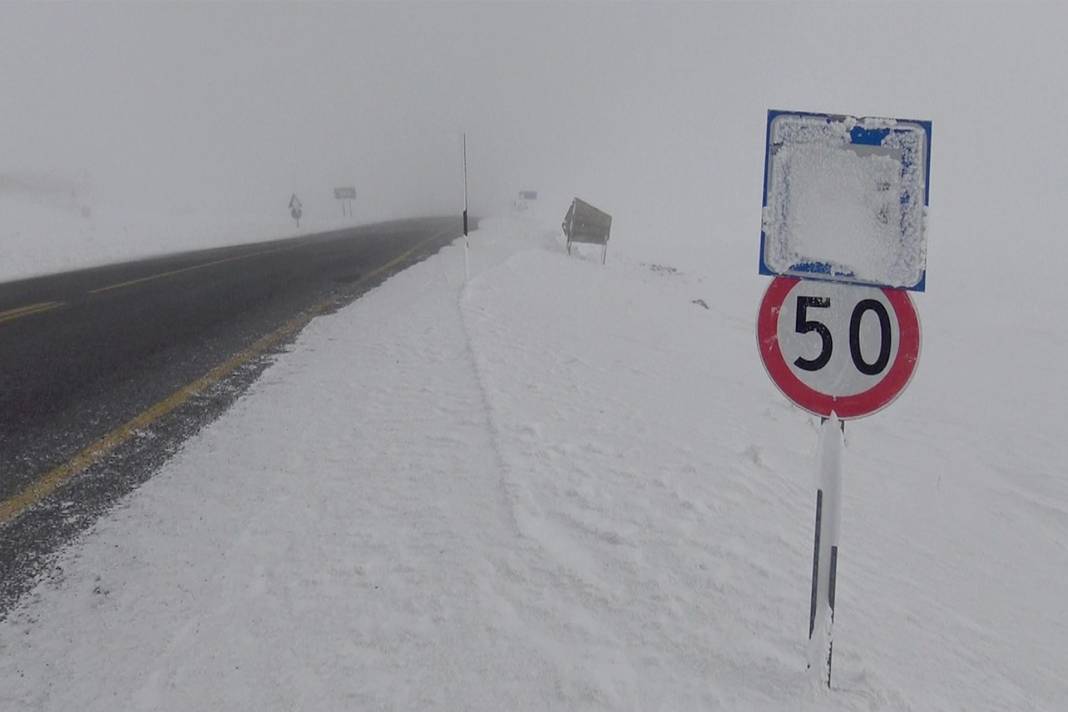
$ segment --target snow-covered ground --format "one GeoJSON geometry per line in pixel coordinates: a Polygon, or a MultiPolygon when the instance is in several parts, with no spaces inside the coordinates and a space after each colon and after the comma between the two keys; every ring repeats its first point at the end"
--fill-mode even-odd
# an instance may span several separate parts
{"type": "Polygon", "coordinates": [[[995,309],[969,323],[949,299],[916,298],[930,333],[910,391],[885,412],[847,427],[843,529],[839,571],[834,691],[819,690],[805,673],[816,434],[813,420],[785,403],[760,368],[753,333],[757,298],[766,281],[755,276],[754,240],[719,246],[718,261],[658,264],[609,250],[609,264],[565,256],[555,231],[531,220],[493,220],[472,235],[471,282],[466,283],[460,243],[393,278],[339,313],[316,319],[241,400],[63,555],[56,580],[41,584],[0,628],[0,710],[374,709],[1057,710],[1068,696],[1068,622],[1062,614],[1068,582],[1068,488],[1059,472],[1065,460],[1062,375],[1029,368],[1061,352],[1065,342],[1025,312],[1012,321],[1027,349],[997,339],[978,352],[981,329],[1010,322],[995,309]],[[1013,379],[975,376],[1012,356],[1019,368],[1013,379]]]}

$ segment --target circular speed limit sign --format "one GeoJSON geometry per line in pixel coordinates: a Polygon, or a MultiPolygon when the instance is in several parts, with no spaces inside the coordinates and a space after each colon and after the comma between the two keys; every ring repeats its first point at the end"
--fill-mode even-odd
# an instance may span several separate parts
{"type": "Polygon", "coordinates": [[[920,327],[916,312],[906,291],[778,276],[774,279],[763,297],[757,320],[758,345],[763,363],[770,377],[787,398],[806,411],[826,418],[834,411],[840,419],[853,419],[869,415],[885,407],[901,393],[913,375],[920,350],[920,327]]]}

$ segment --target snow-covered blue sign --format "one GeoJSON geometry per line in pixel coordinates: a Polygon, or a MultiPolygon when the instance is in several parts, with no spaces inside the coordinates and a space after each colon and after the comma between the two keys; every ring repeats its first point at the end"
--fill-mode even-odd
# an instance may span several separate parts
{"type": "Polygon", "coordinates": [[[768,112],[759,271],[766,275],[790,275],[799,277],[924,291],[926,263],[926,217],[929,195],[931,121],[857,117],[772,110],[768,112]]]}

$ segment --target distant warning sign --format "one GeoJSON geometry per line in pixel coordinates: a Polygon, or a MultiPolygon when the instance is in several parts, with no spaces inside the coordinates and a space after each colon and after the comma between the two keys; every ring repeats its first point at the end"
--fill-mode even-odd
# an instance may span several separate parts
{"type": "Polygon", "coordinates": [[[302,204],[298,196],[294,193],[291,198],[289,205],[291,216],[297,224],[299,226],[302,215],[302,204]]]}
{"type": "Polygon", "coordinates": [[[889,405],[907,386],[915,370],[920,350],[920,328],[918,316],[905,290],[861,286],[780,276],[774,279],[765,294],[758,313],[757,332],[760,355],[770,377],[787,398],[803,409],[819,416],[829,417],[832,411],[844,420],[870,415],[889,405]]]}
{"type": "Polygon", "coordinates": [[[851,283],[924,290],[926,274],[926,214],[929,198],[931,122],[780,111],[768,111],[764,174],[763,207],[759,272],[766,275],[786,275],[851,283]]]}

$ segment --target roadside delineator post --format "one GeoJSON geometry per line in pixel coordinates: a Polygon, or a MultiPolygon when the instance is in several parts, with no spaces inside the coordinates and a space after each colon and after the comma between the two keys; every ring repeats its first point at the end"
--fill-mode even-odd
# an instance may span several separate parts
{"type": "Polygon", "coordinates": [[[466,150],[466,132],[463,132],[463,139],[462,153],[463,167],[464,205],[462,216],[464,238],[465,282],[469,279],[469,253],[468,218],[468,174],[466,150]]]}

